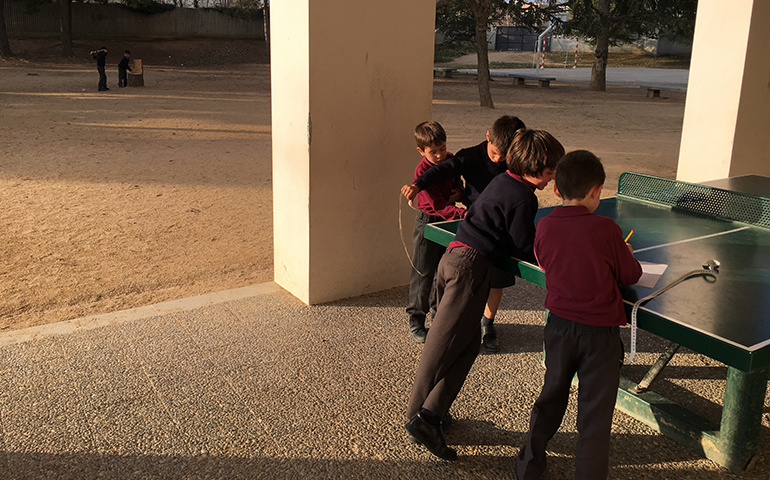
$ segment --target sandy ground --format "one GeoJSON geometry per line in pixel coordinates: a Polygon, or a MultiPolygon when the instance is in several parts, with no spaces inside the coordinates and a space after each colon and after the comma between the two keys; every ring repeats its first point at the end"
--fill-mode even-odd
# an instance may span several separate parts
{"type": "MultiPolygon", "coordinates": [[[[129,308],[272,280],[272,225],[270,107],[270,79],[262,42],[216,44],[196,42],[108,44],[108,92],[96,92],[96,70],[86,51],[100,45],[76,44],[76,61],[58,61],[56,48],[41,49],[30,42],[11,42],[22,59],[0,61],[0,224],[0,330],[14,329],[129,308]],[[145,87],[118,89],[116,64],[124,47],[145,64],[145,87]]],[[[435,80],[434,117],[446,127],[451,151],[478,143],[496,118],[506,113],[520,116],[530,127],[548,129],[569,149],[587,148],[603,158],[608,172],[605,195],[612,194],[620,171],[629,170],[674,177],[684,108],[684,93],[671,92],[653,102],[638,88],[610,88],[607,93],[589,92],[586,85],[555,85],[549,89],[511,86],[507,81],[493,84],[494,110],[480,109],[474,79],[435,80]]],[[[553,204],[556,198],[549,192],[541,195],[542,204],[553,204]]],[[[404,172],[405,183],[413,172],[404,172]]]]}

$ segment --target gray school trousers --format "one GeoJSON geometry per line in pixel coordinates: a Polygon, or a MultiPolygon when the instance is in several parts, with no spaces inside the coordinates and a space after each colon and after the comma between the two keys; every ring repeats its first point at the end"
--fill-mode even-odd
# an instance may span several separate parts
{"type": "Polygon", "coordinates": [[[438,302],[437,311],[424,345],[407,409],[407,417],[411,419],[423,407],[443,419],[459,392],[480,350],[480,322],[489,293],[491,262],[473,249],[462,247],[454,247],[447,250],[440,261],[437,273],[437,290],[438,302]]]}

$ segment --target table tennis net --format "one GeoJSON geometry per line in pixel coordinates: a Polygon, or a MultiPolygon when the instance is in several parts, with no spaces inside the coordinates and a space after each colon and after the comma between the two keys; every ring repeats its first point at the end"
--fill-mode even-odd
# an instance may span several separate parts
{"type": "Polygon", "coordinates": [[[758,226],[770,229],[770,199],[753,195],[659,177],[631,172],[625,172],[620,175],[617,195],[648,201],[684,211],[758,226]]]}

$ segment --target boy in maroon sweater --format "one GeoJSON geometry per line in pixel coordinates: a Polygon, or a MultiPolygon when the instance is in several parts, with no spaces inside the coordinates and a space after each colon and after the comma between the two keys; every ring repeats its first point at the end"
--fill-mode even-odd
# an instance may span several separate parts
{"type": "MultiPolygon", "coordinates": [[[[464,218],[466,210],[455,205],[462,195],[463,185],[459,177],[454,177],[431,186],[419,192],[414,199],[414,204],[419,210],[414,222],[413,237],[413,265],[410,278],[409,303],[406,312],[409,318],[409,329],[412,339],[418,343],[424,343],[427,333],[425,322],[427,313],[436,306],[436,299],[434,281],[437,268],[445,247],[424,238],[425,224],[445,220],[454,220],[464,218]]],[[[423,158],[416,168],[414,173],[415,179],[432,167],[441,163],[452,156],[446,149],[446,133],[441,125],[434,121],[425,121],[416,126],[414,133],[418,151],[423,158]]]]}
{"type": "Polygon", "coordinates": [[[642,275],[642,268],[633,255],[631,246],[624,242],[620,227],[611,219],[593,213],[598,206],[605,177],[603,166],[597,157],[590,152],[584,150],[571,152],[563,157],[557,165],[554,191],[563,204],[537,224],[534,249],[539,264],[545,272],[547,293],[544,306],[550,311],[544,333],[546,371],[544,386],[533,407],[527,441],[519,453],[514,474],[518,480],[540,479],[546,467],[546,446],[561,424],[568,402],[571,383],[576,372],[579,380],[577,426],[578,432],[575,479],[607,479],[611,425],[619,381],[623,350],[618,327],[627,323],[618,283],[628,285],[636,283],[642,275]]]}

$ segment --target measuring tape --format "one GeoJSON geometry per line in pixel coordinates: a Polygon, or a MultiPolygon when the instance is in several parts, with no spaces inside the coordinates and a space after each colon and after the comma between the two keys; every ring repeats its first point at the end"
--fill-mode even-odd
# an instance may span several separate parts
{"type": "Polygon", "coordinates": [[[625,363],[629,365],[633,361],[637,351],[636,347],[637,339],[637,313],[640,306],[644,303],[670,289],[676,285],[690,278],[697,276],[702,276],[713,279],[712,282],[716,282],[716,277],[720,264],[717,260],[711,259],[704,263],[701,269],[691,271],[662,288],[643,298],[638,300],[633,306],[631,317],[631,347],[628,359],[625,363]]]}

